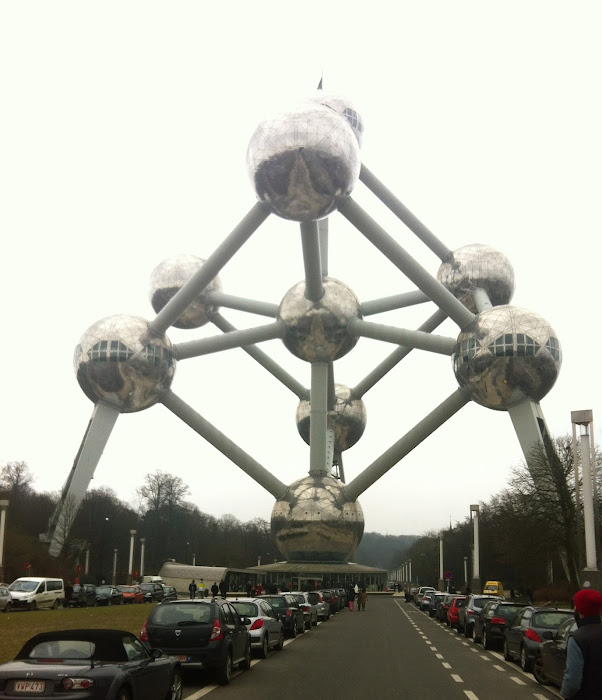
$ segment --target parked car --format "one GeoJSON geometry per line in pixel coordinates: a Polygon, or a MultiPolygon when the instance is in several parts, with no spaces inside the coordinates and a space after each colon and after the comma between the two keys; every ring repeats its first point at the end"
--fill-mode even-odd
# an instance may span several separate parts
{"type": "Polygon", "coordinates": [[[317,606],[317,612],[318,620],[325,621],[329,619],[330,615],[330,606],[328,602],[324,600],[323,594],[319,591],[310,591],[308,594],[310,601],[317,606]]]}
{"type": "Polygon", "coordinates": [[[295,597],[288,593],[281,593],[283,594],[261,596],[261,598],[267,600],[270,606],[278,616],[283,624],[284,633],[289,636],[294,637],[305,632],[305,624],[303,612],[300,607],[295,597]]]}
{"type": "Polygon", "coordinates": [[[178,596],[176,588],[172,586],[163,585],[164,596],[162,600],[177,600],[178,596]]]}
{"type": "Polygon", "coordinates": [[[69,600],[64,601],[68,607],[86,607],[88,606],[95,607],[98,603],[97,599],[96,586],[92,584],[74,584],[71,596],[69,600]]]}
{"type": "Polygon", "coordinates": [[[492,599],[484,605],[478,616],[476,617],[472,626],[472,638],[475,643],[482,642],[485,649],[491,649],[495,647],[502,647],[504,640],[504,631],[506,627],[511,625],[518,611],[522,609],[525,604],[509,601],[492,599]]]}
{"type": "Polygon", "coordinates": [[[8,586],[0,585],[0,610],[5,613],[11,612],[12,607],[12,600],[8,586]]]}
{"type": "Polygon", "coordinates": [[[429,603],[427,610],[430,617],[436,617],[437,611],[444,599],[446,594],[442,592],[435,592],[435,594],[430,598],[429,603]]]}
{"type": "Polygon", "coordinates": [[[428,590],[424,592],[420,601],[419,606],[420,611],[427,611],[431,600],[434,596],[436,592],[433,588],[432,590],[428,590]]]}
{"type": "Polygon", "coordinates": [[[577,629],[577,623],[575,619],[567,619],[558,629],[557,633],[551,638],[547,637],[552,633],[544,632],[544,639],[539,648],[533,662],[533,674],[538,683],[544,685],[553,684],[559,687],[561,686],[566,663],[567,645],[569,635],[577,629]]]}
{"type": "Polygon", "coordinates": [[[447,623],[452,629],[458,627],[458,621],[459,611],[461,607],[465,604],[466,596],[459,596],[455,595],[452,600],[447,611],[447,623]]]}
{"type": "Polygon", "coordinates": [[[220,598],[204,598],[202,599],[167,601],[153,607],[141,631],[140,639],[154,650],[160,649],[166,654],[177,659],[183,667],[202,668],[215,673],[219,684],[225,685],[230,682],[233,667],[237,665],[243,670],[249,670],[251,663],[251,638],[246,626],[250,621],[248,617],[241,618],[228,600],[220,598]]]}
{"type": "Polygon", "coordinates": [[[434,587],[428,586],[421,586],[414,595],[414,602],[417,607],[420,608],[422,598],[427,590],[435,590],[434,587]]]}
{"type": "Polygon", "coordinates": [[[266,658],[270,648],[282,651],[284,644],[284,634],[282,622],[266,600],[261,600],[257,598],[241,598],[229,601],[241,617],[248,618],[247,628],[250,632],[251,644],[251,650],[258,651],[261,658],[266,658]]]}
{"type": "Polygon", "coordinates": [[[317,626],[318,622],[318,611],[317,604],[313,603],[310,601],[308,592],[300,592],[296,591],[289,594],[294,596],[303,612],[304,618],[305,630],[310,630],[312,626],[317,626]]]}
{"type": "Polygon", "coordinates": [[[40,607],[49,607],[53,609],[58,609],[63,603],[65,596],[63,579],[40,577],[21,577],[12,582],[9,587],[13,608],[24,608],[28,610],[35,610],[40,607]]]}
{"type": "Polygon", "coordinates": [[[119,605],[123,604],[123,595],[115,586],[103,585],[96,588],[98,606],[99,605],[107,605],[105,606],[119,605]]]}
{"type": "Polygon", "coordinates": [[[325,589],[320,591],[322,595],[324,600],[329,604],[330,610],[330,615],[334,615],[338,610],[338,597],[335,592],[330,589],[325,589]]]}
{"type": "Polygon", "coordinates": [[[36,635],[26,642],[13,661],[0,665],[0,686],[3,690],[2,697],[70,697],[95,700],[123,700],[134,697],[149,700],[180,700],[182,696],[182,682],[179,662],[156,651],[149,653],[137,638],[129,632],[109,629],[86,629],[47,632],[36,635]]]}
{"type": "Polygon", "coordinates": [[[135,585],[121,585],[117,586],[118,591],[122,592],[123,600],[123,604],[141,604],[144,599],[144,593],[139,585],[133,584],[135,585]]]}
{"type": "Polygon", "coordinates": [[[451,604],[453,600],[459,594],[453,593],[446,593],[437,611],[436,617],[439,621],[444,623],[449,624],[447,616],[448,609],[451,604]]]}
{"type": "Polygon", "coordinates": [[[472,637],[472,632],[474,621],[484,606],[490,599],[501,600],[499,596],[484,596],[481,594],[471,594],[466,597],[464,605],[459,611],[458,630],[463,632],[465,637],[472,637]]]}
{"type": "Polygon", "coordinates": [[[159,583],[143,583],[139,585],[144,594],[143,602],[147,603],[162,602],[164,598],[164,593],[163,586],[159,583]]]}
{"type": "Polygon", "coordinates": [[[509,660],[517,660],[524,671],[531,671],[534,658],[537,654],[545,632],[550,632],[554,633],[559,629],[560,625],[568,619],[574,619],[573,610],[544,607],[527,606],[519,610],[512,625],[504,630],[504,659],[509,660]]]}

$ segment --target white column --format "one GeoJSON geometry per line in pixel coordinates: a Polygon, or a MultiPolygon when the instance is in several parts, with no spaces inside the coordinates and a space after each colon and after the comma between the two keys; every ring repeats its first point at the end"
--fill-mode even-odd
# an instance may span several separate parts
{"type": "Polygon", "coordinates": [[[480,586],[479,556],[479,530],[478,526],[479,512],[480,508],[478,504],[471,504],[470,509],[473,516],[474,537],[473,544],[473,561],[472,574],[473,588],[475,582],[479,580],[478,586],[480,586]]]}
{"type": "Polygon", "coordinates": [[[117,563],[117,559],[118,549],[115,548],[113,551],[114,551],[113,563],[112,584],[114,587],[116,584],[116,579],[117,563]]]}
{"type": "Polygon", "coordinates": [[[0,581],[4,581],[4,548],[5,534],[6,512],[9,504],[9,500],[0,500],[0,581]]]}
{"type": "Polygon", "coordinates": [[[589,438],[588,425],[582,425],[582,433],[580,438],[581,450],[581,457],[583,465],[583,502],[585,537],[586,563],[586,570],[597,571],[597,565],[593,495],[591,458],[590,457],[591,448],[589,438]]]}
{"type": "Polygon", "coordinates": [[[133,561],[134,543],[134,539],[137,531],[133,528],[130,532],[130,550],[129,554],[128,575],[128,582],[131,583],[132,581],[133,561]]]}
{"type": "Polygon", "coordinates": [[[139,577],[141,581],[144,573],[144,566],[145,544],[145,538],[141,538],[140,540],[141,546],[141,553],[140,566],[139,577]]]}
{"type": "Polygon", "coordinates": [[[88,576],[89,572],[90,551],[88,547],[86,550],[85,559],[84,572],[85,576],[88,576]]]}

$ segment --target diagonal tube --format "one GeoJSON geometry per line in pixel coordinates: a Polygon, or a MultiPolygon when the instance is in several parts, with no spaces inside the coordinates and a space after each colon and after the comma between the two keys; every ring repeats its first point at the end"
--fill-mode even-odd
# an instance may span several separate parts
{"type": "Polygon", "coordinates": [[[206,260],[201,267],[186,284],[182,287],[149,324],[150,333],[160,336],[164,334],[168,328],[176,322],[188,307],[214,278],[222,268],[234,255],[266,219],[269,215],[269,210],[258,202],[206,260]]]}
{"type": "Polygon", "coordinates": [[[441,426],[459,410],[471,400],[468,390],[459,388],[430,413],[404,436],[387,450],[344,488],[345,495],[354,502],[358,497],[386,473],[418,445],[441,426]]]}
{"type": "Polygon", "coordinates": [[[172,412],[249,476],[277,499],[281,498],[287,490],[287,486],[281,482],[248,454],[172,392],[170,390],[162,400],[163,404],[172,412]]]}
{"type": "Polygon", "coordinates": [[[324,295],[324,291],[322,273],[320,236],[317,222],[312,221],[310,222],[303,222],[300,224],[305,276],[305,297],[309,300],[315,302],[319,301],[324,295]]]}
{"type": "Polygon", "coordinates": [[[446,313],[461,329],[467,327],[476,317],[442,285],[433,277],[418,263],[381,227],[350,197],[339,208],[339,212],[346,218],[381,252],[422,291],[446,313]]]}
{"type": "Polygon", "coordinates": [[[456,344],[455,339],[424,332],[399,328],[382,324],[373,323],[353,318],[348,325],[348,331],[351,336],[366,337],[389,342],[450,356],[452,355],[456,344]]]}
{"type": "Polygon", "coordinates": [[[190,358],[225,350],[283,337],[285,332],[284,323],[277,321],[266,325],[248,329],[239,330],[213,337],[194,340],[173,345],[172,350],[174,357],[178,360],[190,358]]]}

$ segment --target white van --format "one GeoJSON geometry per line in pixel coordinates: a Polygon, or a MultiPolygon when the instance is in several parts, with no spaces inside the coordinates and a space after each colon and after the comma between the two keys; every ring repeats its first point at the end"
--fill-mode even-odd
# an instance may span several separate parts
{"type": "Polygon", "coordinates": [[[155,575],[143,575],[141,583],[159,583],[159,584],[163,585],[163,580],[161,576],[155,575]]]}
{"type": "Polygon", "coordinates": [[[23,577],[17,579],[8,587],[11,595],[13,608],[24,608],[30,610],[34,610],[40,607],[48,607],[56,610],[64,601],[65,596],[63,579],[39,577],[23,577]]]}

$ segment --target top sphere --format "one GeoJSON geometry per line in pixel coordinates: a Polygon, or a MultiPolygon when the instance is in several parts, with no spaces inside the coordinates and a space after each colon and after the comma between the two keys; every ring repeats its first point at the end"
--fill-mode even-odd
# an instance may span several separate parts
{"type": "Polygon", "coordinates": [[[356,137],[356,138],[361,149],[362,144],[364,129],[363,119],[350,100],[342,95],[322,90],[317,90],[317,92],[307,100],[311,102],[315,102],[332,110],[344,118],[349,124],[356,137]]]}
{"type": "Polygon", "coordinates": [[[479,288],[486,291],[493,306],[509,304],[514,292],[514,272],[511,264],[504,254],[488,246],[480,244],[472,244],[460,248],[450,254],[445,261],[441,264],[437,274],[438,281],[442,284],[474,314],[478,311],[475,305],[472,292],[479,288]]]}
{"type": "Polygon", "coordinates": [[[275,213],[283,218],[301,222],[314,221],[324,218],[334,211],[351,193],[358,179],[361,164],[357,139],[347,121],[330,109],[313,103],[306,103],[294,111],[269,118],[260,123],[251,138],[247,153],[247,168],[258,198],[261,202],[267,202],[275,213]]]}
{"type": "MultiPolygon", "coordinates": [[[[181,255],[163,260],[151,273],[149,289],[149,298],[156,313],[160,312],[171,299],[195,274],[205,262],[202,258],[192,255],[181,255]]],[[[198,328],[207,323],[219,307],[203,301],[208,293],[223,291],[219,277],[215,277],[188,307],[173,325],[178,328],[185,329],[198,328]]]]}
{"type": "Polygon", "coordinates": [[[505,410],[528,399],[538,402],[547,394],[556,381],[561,365],[561,348],[555,332],[545,319],[532,312],[513,306],[497,306],[485,310],[478,314],[473,322],[459,334],[452,358],[456,378],[460,386],[469,388],[473,401],[491,409],[505,410]]]}
{"type": "Polygon", "coordinates": [[[175,371],[176,363],[171,351],[171,343],[166,336],[158,337],[150,333],[147,322],[144,318],[122,315],[103,318],[88,328],[82,336],[74,354],[74,367],[79,384],[86,396],[95,403],[100,400],[117,407],[123,413],[136,412],[154,405],[169,390],[175,371]]]}

